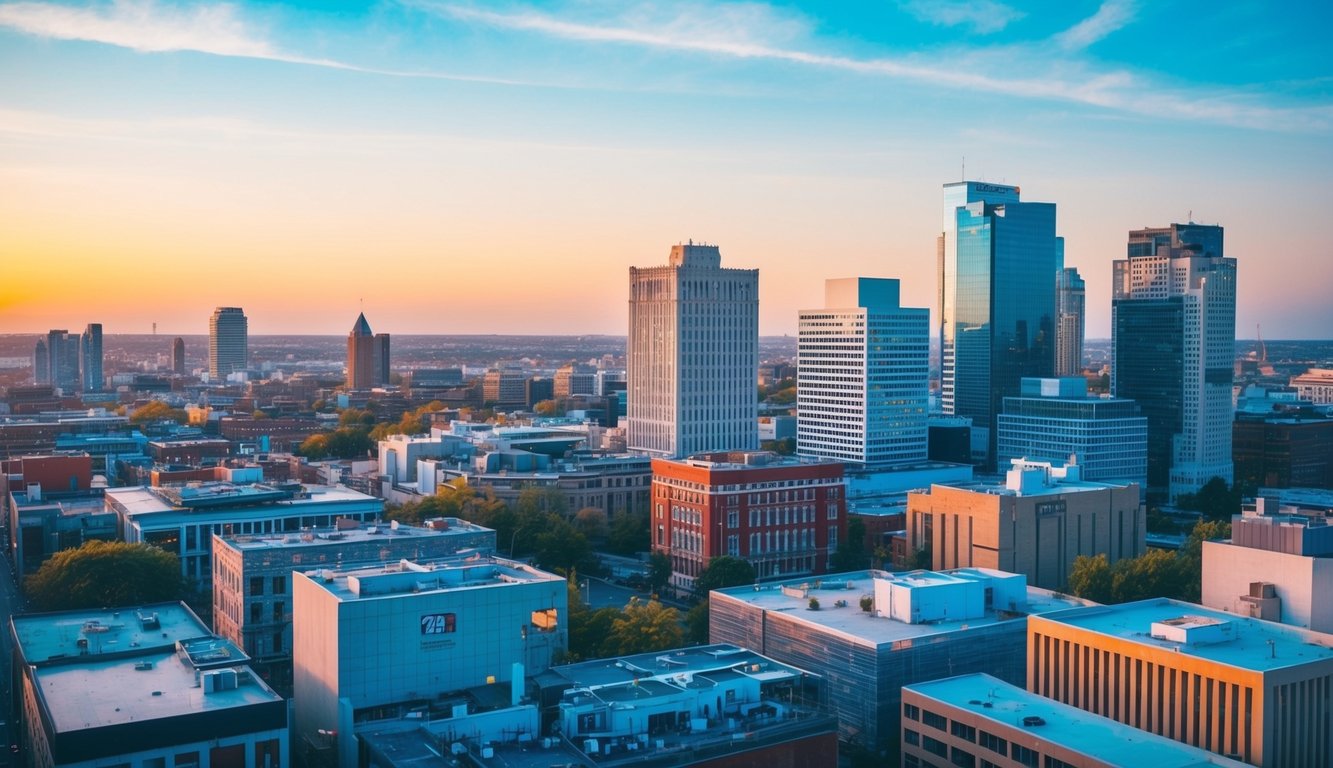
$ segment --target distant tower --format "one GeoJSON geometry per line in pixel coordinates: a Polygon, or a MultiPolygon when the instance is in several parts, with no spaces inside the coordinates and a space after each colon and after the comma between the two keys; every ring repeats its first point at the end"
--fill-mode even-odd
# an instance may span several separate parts
{"type": "Polygon", "coordinates": [[[1190,223],[1129,232],[1127,259],[1113,261],[1113,330],[1112,393],[1137,401],[1148,420],[1148,484],[1157,494],[1166,491],[1172,501],[1184,493],[1195,493],[1213,477],[1221,477],[1229,486],[1233,482],[1232,437],[1234,410],[1232,395],[1235,326],[1236,260],[1223,257],[1223,227],[1190,223]]]}
{"type": "Polygon", "coordinates": [[[1021,202],[1019,187],[971,181],[944,184],[943,230],[937,248],[941,307],[940,326],[942,362],[941,403],[943,414],[972,418],[972,459],[987,469],[995,469],[997,420],[1004,397],[1019,396],[1022,377],[1051,377],[1055,365],[1056,275],[1063,247],[1056,233],[1056,207],[1054,203],[1021,202]]]}
{"type": "Polygon", "coordinates": [[[80,339],[80,367],[82,383],[82,391],[87,392],[100,392],[103,387],[103,352],[102,325],[98,323],[89,323],[80,339]]]}
{"type": "Polygon", "coordinates": [[[901,307],[898,279],[852,278],[826,280],[824,308],[799,311],[797,395],[798,399],[797,454],[844,461],[864,467],[879,467],[921,462],[927,460],[929,372],[928,365],[930,322],[928,309],[901,307]]]}
{"type": "Polygon", "coordinates": [[[630,269],[627,390],[628,449],[670,458],[706,451],[757,449],[758,441],[756,386],[758,362],[758,269],[721,268],[718,246],[689,244],[673,246],[667,266],[630,269]]]}
{"type": "Polygon", "coordinates": [[[1075,267],[1066,267],[1057,272],[1057,335],[1055,376],[1060,377],[1077,376],[1081,374],[1085,328],[1085,284],[1075,267]]]}
{"type": "Polygon", "coordinates": [[[75,392],[81,384],[80,373],[80,338],[62,329],[54,329],[48,332],[46,343],[49,359],[49,382],[60,389],[64,395],[75,392]]]}
{"type": "Polygon", "coordinates": [[[390,334],[374,334],[362,312],[358,317],[348,337],[347,385],[349,389],[366,389],[385,386],[389,383],[390,373],[390,334]]]}
{"type": "Polygon", "coordinates": [[[33,355],[33,383],[38,385],[51,383],[50,372],[50,357],[46,342],[39,337],[35,345],[33,355]]]}
{"type": "Polygon", "coordinates": [[[171,358],[172,372],[177,375],[184,375],[186,370],[185,355],[185,346],[183,338],[177,336],[172,343],[172,356],[171,358]]]}
{"type": "Polygon", "coordinates": [[[224,380],[226,375],[234,371],[247,369],[248,363],[248,321],[242,309],[237,307],[218,307],[210,318],[209,365],[210,379],[214,381],[224,380]]]}

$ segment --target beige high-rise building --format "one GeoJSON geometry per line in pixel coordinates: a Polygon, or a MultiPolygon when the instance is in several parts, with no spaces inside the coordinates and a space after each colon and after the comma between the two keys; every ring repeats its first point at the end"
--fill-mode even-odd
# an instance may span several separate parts
{"type": "Polygon", "coordinates": [[[389,383],[390,373],[390,334],[373,334],[364,314],[361,312],[348,338],[347,387],[352,390],[382,387],[389,383]]]}
{"type": "Polygon", "coordinates": [[[1094,483],[1078,480],[1078,466],[1054,467],[1049,463],[1015,460],[1004,484],[976,483],[959,486],[932,485],[929,491],[908,493],[907,518],[908,548],[930,552],[931,569],[981,567],[1023,574],[1033,586],[1055,590],[1064,589],[1073,564],[1077,556],[1105,554],[1110,562],[1145,552],[1146,515],[1137,484],[1094,483]]]}
{"type": "Polygon", "coordinates": [[[758,365],[758,270],[722,268],[718,246],[691,243],[673,246],[666,266],[630,269],[627,390],[628,450],[671,459],[707,451],[757,450],[758,444],[756,381],[758,365]]]}

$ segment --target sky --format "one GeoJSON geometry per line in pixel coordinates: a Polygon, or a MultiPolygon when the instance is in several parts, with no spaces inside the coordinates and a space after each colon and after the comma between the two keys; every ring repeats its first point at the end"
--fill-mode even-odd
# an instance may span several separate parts
{"type": "Polygon", "coordinates": [[[107,3],[0,2],[0,334],[102,324],[112,333],[204,333],[214,305],[242,306],[253,334],[347,333],[362,309],[377,333],[625,333],[628,267],[664,265],[671,245],[690,240],[719,244],[724,265],[760,269],[761,334],[795,333],[797,310],[823,306],[823,279],[854,276],[899,278],[905,304],[937,310],[936,246],[943,184],[965,178],[1021,185],[1024,200],[1055,202],[1067,259],[1087,280],[1087,336],[1109,338],[1111,261],[1123,257],[1127,230],[1190,220],[1225,226],[1227,254],[1239,260],[1237,338],[1333,338],[1333,250],[1326,232],[1333,189],[1333,65],[1324,35],[1333,19],[1331,3],[933,0],[862,2],[572,2],[192,3],[124,0],[107,3]]]}

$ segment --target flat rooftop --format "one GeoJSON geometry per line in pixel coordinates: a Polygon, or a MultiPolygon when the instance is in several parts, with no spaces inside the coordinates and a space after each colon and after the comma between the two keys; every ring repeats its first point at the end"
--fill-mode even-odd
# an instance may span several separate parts
{"type": "Polygon", "coordinates": [[[909,690],[1007,727],[1015,727],[1028,717],[1040,717],[1043,725],[1020,728],[1035,740],[1072,749],[1116,765],[1162,768],[1196,768],[1202,766],[1232,766],[1239,768],[1245,764],[1183,743],[1147,732],[1026,691],[989,675],[977,673],[904,686],[904,690],[909,690]]]}
{"type": "Polygon", "coordinates": [[[1326,634],[1224,612],[1189,603],[1162,598],[1116,605],[1094,606],[1050,613],[1042,618],[1106,636],[1172,651],[1253,672],[1264,672],[1319,661],[1333,661],[1333,635],[1326,634]],[[1153,623],[1167,623],[1187,629],[1216,627],[1220,632],[1211,632],[1198,642],[1180,642],[1164,638],[1154,638],[1151,633],[1153,623]]]}
{"type": "Polygon", "coordinates": [[[455,557],[426,561],[401,560],[393,564],[352,567],[344,570],[318,569],[302,573],[343,601],[396,597],[412,594],[470,589],[503,587],[511,585],[563,581],[563,577],[540,570],[522,563],[489,556],[473,555],[469,557],[455,557]]]}
{"type": "MultiPolygon", "coordinates": [[[[1027,586],[1027,603],[1022,614],[999,613],[988,610],[984,617],[913,624],[863,612],[859,606],[860,596],[874,594],[873,579],[914,580],[912,585],[925,586],[935,580],[953,580],[948,571],[897,573],[873,570],[866,570],[814,578],[805,577],[718,590],[717,593],[767,611],[782,613],[791,619],[825,631],[836,632],[859,644],[878,646],[914,639],[932,637],[1003,623],[1024,616],[1087,606],[1088,602],[1031,586],[1027,586]],[[785,593],[783,587],[799,588],[808,586],[808,595],[804,597],[785,593]],[[808,610],[808,599],[819,598],[820,610],[808,610]]],[[[984,569],[958,569],[963,571],[984,573],[984,569]]]]}
{"type": "Polygon", "coordinates": [[[165,648],[174,653],[175,644],[179,641],[210,635],[210,631],[195,614],[181,602],[153,604],[135,608],[78,610],[56,613],[22,615],[13,617],[12,622],[24,660],[30,664],[76,657],[92,658],[100,654],[119,654],[141,649],[165,648]]]}
{"type": "Polygon", "coordinates": [[[489,529],[459,518],[446,518],[444,527],[433,528],[389,523],[364,525],[340,529],[335,527],[283,534],[263,535],[232,535],[215,537],[227,546],[243,552],[264,550],[313,548],[367,541],[384,541],[411,538],[437,538],[489,532],[489,529]]]}
{"type": "Polygon", "coordinates": [[[753,651],[728,644],[718,644],[588,661],[555,667],[551,671],[570,681],[576,687],[597,688],[605,686],[631,685],[637,680],[641,688],[651,681],[644,678],[661,677],[677,680],[687,680],[699,675],[718,680],[739,674],[765,681],[796,677],[812,674],[761,655],[753,651]]]}
{"type": "Polygon", "coordinates": [[[107,489],[106,496],[123,508],[127,516],[167,512],[179,512],[208,507],[230,507],[292,505],[317,505],[339,502],[380,501],[376,498],[342,486],[303,485],[301,497],[292,497],[291,492],[275,485],[261,484],[235,484],[224,482],[205,482],[186,486],[140,487],[107,489]]]}
{"type": "Polygon", "coordinates": [[[102,659],[45,667],[36,670],[36,678],[55,730],[65,732],[278,701],[282,698],[255,678],[246,666],[236,669],[238,684],[235,688],[210,692],[196,685],[195,670],[174,652],[156,652],[126,658],[102,659]]]}
{"type": "Polygon", "coordinates": [[[1059,479],[1049,486],[1027,489],[1021,492],[1008,488],[1004,478],[955,483],[946,485],[932,484],[931,493],[937,485],[944,488],[969,491],[983,494],[1029,498],[1041,496],[1100,491],[1111,489],[1124,489],[1132,483],[1127,482],[1072,480],[1059,479]]]}

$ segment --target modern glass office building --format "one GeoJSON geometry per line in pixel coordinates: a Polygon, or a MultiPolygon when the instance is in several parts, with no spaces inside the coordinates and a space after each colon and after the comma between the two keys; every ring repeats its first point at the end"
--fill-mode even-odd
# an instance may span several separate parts
{"type": "Polygon", "coordinates": [[[1055,234],[1055,204],[1021,202],[1018,187],[966,181],[944,185],[943,229],[938,248],[940,279],[942,372],[941,405],[945,414],[972,418],[972,459],[988,469],[996,465],[996,421],[1004,396],[1018,396],[1022,377],[1048,377],[1054,374],[1056,337],[1056,274],[1061,262],[1062,245],[1055,234]]]}
{"type": "Polygon", "coordinates": [[[228,373],[246,368],[248,364],[248,321],[242,309],[237,307],[217,307],[210,319],[209,373],[211,379],[215,381],[224,379],[228,373]]]}
{"type": "Polygon", "coordinates": [[[100,392],[103,387],[103,354],[102,325],[98,323],[89,323],[80,338],[80,368],[83,392],[100,392]]]}

